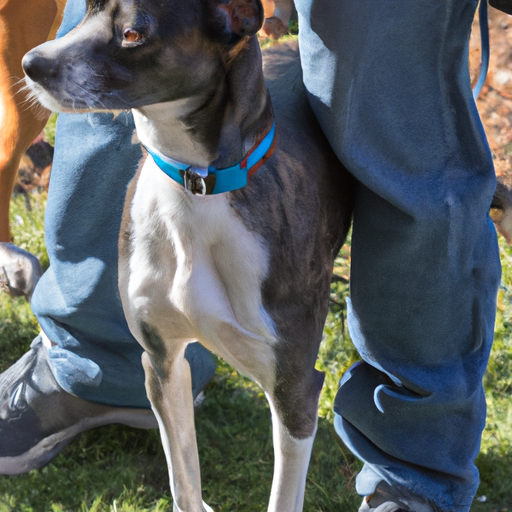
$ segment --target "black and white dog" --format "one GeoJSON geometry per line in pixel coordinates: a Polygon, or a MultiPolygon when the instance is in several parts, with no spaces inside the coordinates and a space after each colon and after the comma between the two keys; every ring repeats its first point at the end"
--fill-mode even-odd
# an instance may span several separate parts
{"type": "Polygon", "coordinates": [[[46,108],[59,111],[83,111],[133,108],[138,135],[149,154],[129,188],[120,236],[120,291],[129,327],[143,347],[147,392],[158,420],[169,467],[175,511],[203,512],[211,509],[202,501],[199,463],[196,445],[189,369],[183,354],[188,343],[197,340],[259,384],[265,392],[272,412],[275,466],[269,509],[274,512],[302,511],[306,475],[316,427],[318,399],[324,376],[314,368],[328,306],[332,263],[347,233],[351,215],[352,180],[331,151],[306,101],[296,50],[286,45],[269,50],[262,59],[255,34],[261,26],[264,14],[259,0],[87,0],[89,10],[81,24],[61,39],[41,45],[26,55],[24,65],[28,83],[46,108]]]}

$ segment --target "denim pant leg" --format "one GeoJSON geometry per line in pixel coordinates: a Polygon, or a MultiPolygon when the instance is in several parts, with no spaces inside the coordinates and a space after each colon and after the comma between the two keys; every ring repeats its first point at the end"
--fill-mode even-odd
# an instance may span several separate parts
{"type": "Polygon", "coordinates": [[[442,511],[468,512],[478,484],[478,473],[474,464],[485,419],[485,401],[481,382],[492,342],[499,264],[495,232],[487,214],[495,184],[492,160],[471,94],[467,65],[469,32],[478,0],[296,0],[300,30],[299,38],[305,83],[314,109],[329,140],[342,161],[361,183],[356,199],[352,244],[351,295],[348,314],[350,334],[364,361],[349,370],[341,381],[335,404],[337,432],[352,451],[366,463],[355,484],[360,495],[370,495],[381,480],[391,484],[399,492],[416,494],[432,501],[442,511]]]}
{"type": "MultiPolygon", "coordinates": [[[[112,114],[62,114],[58,117],[55,152],[45,219],[45,233],[50,266],[39,282],[32,298],[32,307],[44,332],[57,345],[49,350],[50,363],[57,380],[66,391],[91,401],[117,406],[146,408],[150,406],[145,391],[143,369],[141,363],[142,349],[129,331],[122,309],[117,283],[117,241],[126,189],[138,166],[141,156],[140,145],[132,143],[134,124],[131,114],[124,113],[114,119],[112,114]]],[[[187,348],[186,356],[191,365],[194,393],[198,392],[215,372],[215,365],[208,351],[197,343],[187,348]]],[[[85,4],[83,0],[70,0],[66,8],[61,35],[78,23],[84,14],[85,4]]]]}

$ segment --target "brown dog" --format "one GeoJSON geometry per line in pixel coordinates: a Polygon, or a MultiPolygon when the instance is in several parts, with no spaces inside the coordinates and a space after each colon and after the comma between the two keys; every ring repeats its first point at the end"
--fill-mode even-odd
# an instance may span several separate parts
{"type": "Polygon", "coordinates": [[[22,156],[30,144],[42,130],[48,119],[50,112],[38,106],[33,106],[28,103],[26,94],[23,90],[21,61],[24,54],[31,49],[49,38],[53,38],[61,21],[65,0],[0,0],[0,25],[2,29],[2,38],[0,42],[0,117],[2,129],[2,137],[0,137],[0,241],[9,242],[11,238],[9,226],[9,205],[18,167],[22,156]]]}

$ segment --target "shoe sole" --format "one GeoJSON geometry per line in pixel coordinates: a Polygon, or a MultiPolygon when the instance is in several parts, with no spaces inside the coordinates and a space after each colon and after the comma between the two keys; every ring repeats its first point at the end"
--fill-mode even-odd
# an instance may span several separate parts
{"type": "Polygon", "coordinates": [[[37,469],[47,464],[78,435],[88,430],[110,424],[121,424],[136,428],[149,429],[158,427],[156,419],[151,411],[137,410],[128,410],[118,409],[93,418],[87,418],[62,431],[47,437],[42,440],[28,451],[15,457],[5,457],[0,459],[0,474],[13,476],[22,474],[34,469],[37,469]]]}

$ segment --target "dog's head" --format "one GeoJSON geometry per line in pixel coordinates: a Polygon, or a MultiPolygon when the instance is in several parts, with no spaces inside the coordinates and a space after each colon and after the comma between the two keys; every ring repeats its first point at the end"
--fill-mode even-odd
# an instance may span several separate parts
{"type": "Polygon", "coordinates": [[[263,10],[260,0],[87,0],[87,13],[79,25],[60,39],[48,42],[30,51],[23,60],[27,83],[44,106],[55,111],[113,110],[135,108],[150,104],[178,100],[196,95],[210,85],[217,74],[222,72],[226,57],[235,46],[258,31],[263,23],[263,10]]]}

